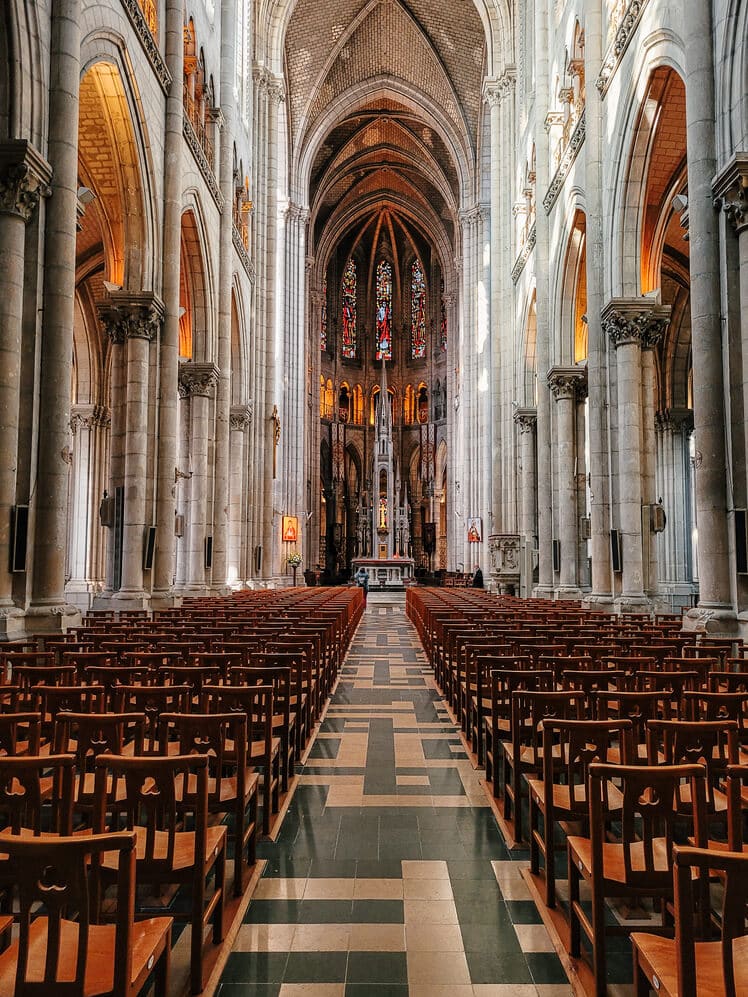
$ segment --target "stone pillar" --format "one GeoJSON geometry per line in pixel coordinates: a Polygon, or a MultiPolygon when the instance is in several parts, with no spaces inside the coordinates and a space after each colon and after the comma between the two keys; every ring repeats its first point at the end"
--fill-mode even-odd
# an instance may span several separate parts
{"type": "Polygon", "coordinates": [[[517,408],[514,414],[514,421],[518,428],[520,436],[520,450],[519,454],[520,466],[519,491],[517,502],[519,509],[519,530],[521,538],[521,548],[524,552],[520,564],[520,594],[525,597],[532,593],[533,585],[533,553],[536,549],[537,540],[536,529],[537,462],[535,440],[537,416],[535,409],[529,408],[517,408]]]}
{"type": "Polygon", "coordinates": [[[647,507],[655,505],[657,501],[656,482],[656,439],[655,431],[656,413],[656,347],[661,336],[648,336],[642,344],[642,444],[642,493],[643,511],[642,530],[645,577],[645,592],[654,601],[658,591],[658,550],[657,535],[650,529],[650,519],[647,507]]]}
{"type": "Polygon", "coordinates": [[[578,368],[554,367],[548,372],[547,380],[556,404],[556,423],[557,437],[554,449],[557,463],[559,540],[561,553],[558,598],[576,599],[580,596],[577,573],[578,536],[577,523],[576,442],[576,387],[584,378],[584,372],[578,368]]]}
{"type": "Polygon", "coordinates": [[[191,594],[204,594],[206,590],[206,571],[205,560],[207,529],[208,479],[208,441],[210,408],[218,380],[218,368],[210,363],[202,364],[190,363],[184,364],[180,372],[180,381],[190,400],[190,458],[191,469],[188,525],[189,549],[187,563],[186,591],[191,594]]]}
{"type": "Polygon", "coordinates": [[[666,526],[658,546],[658,577],[667,595],[672,598],[674,607],[686,604],[693,592],[693,576],[691,526],[692,522],[690,440],[693,429],[693,412],[689,409],[668,409],[658,413],[656,419],[657,453],[658,457],[657,492],[662,499],[666,517],[666,526]]]}
{"type": "Polygon", "coordinates": [[[690,262],[690,300],[695,438],[700,462],[695,479],[699,574],[699,607],[689,616],[692,626],[717,629],[735,626],[728,534],[727,446],[724,419],[724,398],[726,387],[723,367],[718,216],[713,204],[712,182],[716,172],[716,120],[713,21],[713,6],[698,0],[685,0],[683,16],[686,75],[686,97],[690,262]]]}
{"type": "Polygon", "coordinates": [[[19,419],[25,240],[26,224],[35,210],[41,197],[46,194],[50,173],[49,167],[28,142],[16,140],[0,144],[0,436],[2,443],[0,450],[0,639],[22,634],[22,611],[14,606],[12,594],[12,576],[9,570],[11,510],[16,503],[16,475],[19,419]]]}
{"type": "Polygon", "coordinates": [[[164,147],[164,187],[162,295],[164,304],[164,319],[159,350],[158,384],[159,388],[157,460],[156,515],[156,549],[152,585],[152,606],[163,607],[174,603],[175,541],[174,525],[175,505],[175,469],[177,461],[180,279],[183,150],[184,145],[183,132],[184,9],[183,0],[165,0],[165,53],[167,65],[172,78],[166,103],[164,147]]]}
{"type": "Polygon", "coordinates": [[[46,211],[44,239],[44,269],[43,312],[40,355],[39,420],[41,427],[37,460],[33,540],[33,572],[27,624],[28,631],[55,631],[77,622],[77,611],[64,603],[69,468],[66,459],[70,431],[71,389],[70,363],[73,350],[76,244],[78,208],[78,121],[80,78],[81,0],[57,0],[52,4],[50,63],[48,160],[52,169],[51,194],[46,211]]]}
{"type": "Polygon", "coordinates": [[[248,406],[235,406],[231,408],[230,421],[230,466],[231,470],[229,496],[229,541],[227,561],[229,587],[237,587],[244,578],[244,568],[242,526],[242,497],[245,493],[245,437],[251,419],[248,406]]]}
{"type": "Polygon", "coordinates": [[[644,496],[642,443],[643,395],[642,348],[650,349],[659,341],[669,321],[671,310],[646,299],[613,299],[602,313],[602,328],[616,350],[619,440],[619,525],[623,548],[623,572],[620,608],[648,605],[645,595],[645,568],[642,523],[644,496]]]}
{"type": "Polygon", "coordinates": [[[73,459],[71,471],[71,528],[69,558],[70,576],[66,589],[70,601],[84,611],[89,611],[96,595],[104,589],[106,582],[106,547],[105,528],[99,523],[99,507],[107,481],[107,438],[111,422],[109,409],[101,405],[74,405],[72,412],[71,427],[73,435],[73,459]]]}
{"type": "Polygon", "coordinates": [[[588,407],[587,403],[588,393],[587,369],[585,367],[583,377],[576,386],[576,444],[575,462],[576,468],[577,522],[580,526],[578,533],[577,552],[578,572],[577,576],[579,587],[589,593],[591,585],[590,558],[588,544],[588,534],[581,530],[582,517],[589,517],[588,498],[588,469],[587,460],[588,438],[587,421],[588,407]]]}

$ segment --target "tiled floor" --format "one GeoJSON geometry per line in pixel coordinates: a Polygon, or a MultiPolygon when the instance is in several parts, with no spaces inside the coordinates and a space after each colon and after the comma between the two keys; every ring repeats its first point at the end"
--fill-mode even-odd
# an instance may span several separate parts
{"type": "Polygon", "coordinates": [[[394,598],[369,605],[276,844],[264,843],[260,854],[268,861],[219,985],[219,997],[407,997],[566,997],[572,993],[518,869],[523,852],[508,854],[477,778],[432,681],[414,629],[404,614],[404,601],[394,598]]]}

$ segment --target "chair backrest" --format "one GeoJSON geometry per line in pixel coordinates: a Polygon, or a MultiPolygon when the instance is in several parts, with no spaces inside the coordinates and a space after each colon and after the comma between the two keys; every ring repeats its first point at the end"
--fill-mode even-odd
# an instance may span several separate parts
{"type": "MultiPolygon", "coordinates": [[[[587,786],[590,765],[594,763],[613,763],[611,753],[616,750],[620,759],[627,765],[634,760],[632,737],[632,723],[628,720],[601,721],[597,720],[543,720],[541,724],[543,751],[543,776],[546,795],[551,792],[553,783],[563,782],[568,787],[570,807],[585,812],[587,805],[587,786]],[[556,745],[559,749],[555,757],[552,750],[556,745]]],[[[608,807],[608,787],[603,785],[604,805],[608,807]]]]}
{"type": "Polygon", "coordinates": [[[93,770],[94,759],[103,753],[121,754],[125,746],[127,733],[133,733],[135,754],[139,754],[142,746],[145,717],[141,714],[122,713],[118,714],[88,714],[72,712],[63,712],[57,716],[55,726],[54,744],[56,753],[74,752],[78,774],[93,770]]]}
{"type": "Polygon", "coordinates": [[[203,869],[207,844],[208,796],[208,757],[202,754],[168,757],[151,755],[128,757],[103,754],[96,759],[96,773],[94,795],[94,828],[100,832],[107,826],[107,814],[113,814],[123,820],[128,831],[140,827],[145,829],[140,845],[138,862],[158,876],[173,869],[178,833],[185,817],[185,803],[188,799],[193,811],[195,836],[194,863],[196,869],[203,869]],[[189,781],[190,775],[195,777],[195,793],[181,799],[182,807],[178,806],[180,785],[189,781]],[[124,782],[126,792],[120,795],[117,788],[124,782]],[[118,794],[121,802],[113,802],[118,794]]]}
{"type": "Polygon", "coordinates": [[[129,993],[132,965],[131,942],[134,917],[135,883],[135,834],[126,832],[100,835],[51,838],[8,837],[3,840],[3,849],[14,867],[19,899],[19,944],[14,997],[83,997],[86,968],[89,957],[89,927],[98,921],[96,877],[100,858],[104,853],[119,853],[116,920],[112,994],[116,997],[129,993]],[[77,952],[74,978],[59,979],[64,947],[71,935],[65,929],[65,923],[74,919],[77,926],[77,952]],[[32,944],[32,923],[40,909],[47,921],[46,952],[43,964],[35,958],[36,945],[32,944]]]}
{"type": "Polygon", "coordinates": [[[194,754],[203,755],[208,759],[209,781],[209,804],[218,804],[221,799],[221,780],[229,760],[237,778],[237,792],[242,795],[247,777],[247,724],[245,715],[237,713],[207,714],[175,713],[163,713],[159,721],[158,745],[161,754],[167,754],[170,743],[176,742],[179,755],[184,756],[194,754]]]}
{"type": "Polygon", "coordinates": [[[0,756],[17,756],[20,749],[26,754],[38,755],[40,749],[41,729],[41,715],[36,712],[17,712],[0,714],[0,756]]]}
{"type": "Polygon", "coordinates": [[[47,755],[32,757],[0,757],[0,824],[4,831],[18,834],[23,830],[30,831],[37,836],[44,831],[64,835],[72,833],[73,783],[75,761],[71,755],[47,755]],[[46,794],[44,782],[51,777],[54,790],[50,797],[49,818],[45,823],[44,803],[46,794]]]}
{"type": "Polygon", "coordinates": [[[48,718],[53,721],[57,714],[63,712],[96,713],[102,712],[104,708],[105,688],[101,685],[47,686],[34,686],[32,693],[32,700],[34,707],[42,716],[46,722],[48,718]]]}
{"type": "Polygon", "coordinates": [[[592,877],[602,883],[603,873],[603,847],[606,831],[606,781],[615,780],[622,792],[621,839],[625,885],[643,892],[671,891],[672,886],[672,849],[675,824],[682,821],[684,798],[688,798],[693,825],[693,836],[698,847],[706,843],[706,769],[701,765],[642,766],[594,764],[589,765],[589,813],[592,848],[592,877]],[[688,794],[682,792],[687,783],[688,794]]]}
{"type": "Polygon", "coordinates": [[[514,750],[515,764],[518,763],[522,747],[527,747],[531,750],[527,763],[538,770],[542,755],[542,722],[546,720],[555,720],[584,719],[585,694],[579,691],[561,692],[531,691],[517,691],[512,693],[512,706],[511,731],[514,750]]]}
{"type": "MultiPolygon", "coordinates": [[[[732,997],[748,993],[748,964],[734,950],[734,942],[748,933],[745,914],[748,903],[748,855],[744,853],[724,852],[710,849],[675,846],[673,850],[674,876],[675,926],[678,992],[681,997],[697,997],[708,992],[720,992],[732,997]],[[723,981],[699,977],[696,956],[696,939],[694,929],[694,910],[698,905],[694,895],[697,890],[700,897],[708,896],[709,878],[715,872],[719,873],[723,889],[721,913],[721,960],[723,981]]],[[[709,938],[708,915],[707,910],[700,919],[702,934],[709,938]]]]}
{"type": "Polygon", "coordinates": [[[654,721],[647,723],[647,746],[649,763],[656,766],[662,760],[666,765],[699,764],[704,766],[707,778],[706,791],[707,806],[711,812],[715,806],[714,792],[725,775],[728,764],[738,764],[739,754],[738,726],[735,721],[654,721]]]}
{"type": "Polygon", "coordinates": [[[233,713],[241,713],[247,717],[247,744],[263,740],[269,750],[272,740],[272,726],[274,703],[274,694],[273,687],[269,685],[233,686],[217,686],[207,685],[203,688],[202,699],[203,709],[208,712],[233,713]]]}

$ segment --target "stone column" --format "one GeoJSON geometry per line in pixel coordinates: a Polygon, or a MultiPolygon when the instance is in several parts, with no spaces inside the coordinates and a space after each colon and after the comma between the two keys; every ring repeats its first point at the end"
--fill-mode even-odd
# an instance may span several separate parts
{"type": "Polygon", "coordinates": [[[537,462],[535,440],[537,416],[535,409],[529,408],[517,408],[514,414],[514,421],[518,428],[520,436],[520,470],[518,503],[519,509],[519,530],[524,548],[524,558],[520,566],[521,595],[526,596],[532,592],[533,584],[533,553],[536,549],[537,538],[536,529],[537,462]]]}
{"type": "Polygon", "coordinates": [[[242,497],[244,493],[245,475],[245,437],[250,421],[250,415],[248,406],[233,406],[230,412],[230,466],[231,470],[229,498],[229,520],[230,526],[227,562],[229,586],[235,587],[243,580],[242,533],[242,497]]]}
{"type": "Polygon", "coordinates": [[[658,413],[656,419],[658,462],[658,498],[662,497],[666,518],[666,527],[658,547],[658,576],[669,595],[676,599],[675,605],[684,604],[693,591],[693,569],[691,551],[691,486],[690,439],[693,429],[693,412],[689,409],[668,409],[658,413]]]}
{"type": "Polygon", "coordinates": [[[642,532],[644,553],[645,591],[652,600],[656,598],[659,578],[657,558],[658,552],[657,535],[650,529],[650,519],[647,507],[657,503],[656,480],[656,437],[655,432],[656,410],[656,348],[661,338],[661,334],[647,336],[642,345],[642,492],[643,511],[642,532]]]}
{"type": "Polygon", "coordinates": [[[661,337],[670,317],[670,309],[646,299],[613,299],[602,313],[602,327],[616,351],[619,441],[619,520],[623,549],[623,573],[620,608],[648,605],[645,595],[645,572],[642,527],[643,488],[642,426],[643,417],[642,348],[651,348],[661,337]]]}
{"type": "Polygon", "coordinates": [[[207,533],[208,474],[208,440],[210,408],[218,380],[218,368],[210,363],[202,364],[190,363],[183,365],[179,379],[190,400],[190,442],[191,470],[188,524],[189,549],[187,567],[186,591],[192,594],[206,593],[205,544],[207,533]]]}
{"type": "Polygon", "coordinates": [[[588,499],[588,470],[587,459],[588,437],[587,423],[588,409],[588,374],[586,366],[582,378],[576,386],[576,409],[575,413],[576,427],[575,478],[577,501],[577,523],[580,527],[577,533],[577,576],[579,587],[588,594],[591,586],[590,560],[587,536],[581,530],[582,518],[589,516],[588,499]]]}
{"type": "Polygon", "coordinates": [[[712,182],[716,172],[716,120],[713,21],[713,6],[698,0],[685,0],[683,15],[683,39],[686,64],[686,97],[690,262],[690,292],[695,438],[700,460],[695,482],[698,530],[699,607],[689,616],[692,626],[718,629],[735,626],[727,520],[728,498],[726,467],[727,453],[724,419],[724,398],[726,387],[723,367],[718,216],[713,204],[712,182]]]}
{"type": "Polygon", "coordinates": [[[2,443],[0,450],[0,638],[20,635],[22,611],[14,606],[12,594],[12,576],[9,570],[11,509],[16,503],[16,475],[19,419],[25,240],[26,224],[35,210],[41,197],[48,193],[49,167],[28,142],[17,140],[0,144],[0,436],[2,443]]]}
{"type": "Polygon", "coordinates": [[[45,217],[43,311],[40,356],[39,420],[43,430],[39,435],[35,495],[32,580],[27,629],[31,631],[52,631],[76,624],[78,612],[64,602],[69,469],[65,458],[70,434],[71,384],[70,362],[73,351],[73,340],[78,189],[78,121],[80,78],[81,0],[57,0],[52,4],[50,64],[48,160],[52,170],[51,191],[45,217]]]}
{"type": "Polygon", "coordinates": [[[575,461],[576,457],[576,387],[584,378],[584,372],[578,368],[554,367],[548,372],[547,380],[556,404],[556,423],[557,437],[554,448],[557,462],[559,539],[561,555],[559,583],[556,597],[570,599],[580,598],[577,572],[578,535],[577,524],[577,490],[575,461]]]}
{"type": "Polygon", "coordinates": [[[106,484],[107,462],[107,437],[111,421],[109,409],[101,405],[74,405],[71,420],[71,428],[73,435],[73,451],[71,501],[71,548],[69,552],[70,579],[65,589],[71,602],[85,611],[91,608],[94,597],[103,590],[106,583],[106,554],[105,531],[99,520],[99,507],[106,484]]]}
{"type": "Polygon", "coordinates": [[[184,146],[183,131],[184,9],[183,0],[165,0],[165,57],[172,78],[166,102],[164,148],[164,187],[162,295],[164,304],[164,318],[159,351],[158,385],[159,389],[156,508],[156,549],[152,585],[152,606],[163,607],[174,603],[175,541],[174,525],[175,505],[175,469],[177,461],[180,279],[183,150],[184,146]]]}

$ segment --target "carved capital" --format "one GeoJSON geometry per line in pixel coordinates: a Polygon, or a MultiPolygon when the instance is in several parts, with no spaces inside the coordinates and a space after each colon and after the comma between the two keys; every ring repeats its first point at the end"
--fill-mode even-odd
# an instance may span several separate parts
{"type": "Polygon", "coordinates": [[[725,168],[714,180],[713,187],[716,203],[721,206],[736,232],[740,233],[748,228],[748,153],[743,152],[735,154],[725,168]]]}
{"type": "Polygon", "coordinates": [[[660,432],[673,434],[682,433],[690,434],[694,428],[694,414],[692,409],[684,408],[669,408],[657,412],[655,418],[655,426],[660,432]]]}
{"type": "Polygon", "coordinates": [[[95,405],[73,405],[71,413],[70,425],[74,436],[79,429],[91,430],[99,427],[104,428],[108,427],[111,421],[111,417],[109,408],[105,406],[95,405]]]}
{"type": "Polygon", "coordinates": [[[143,339],[149,342],[156,338],[162,326],[164,314],[164,305],[157,296],[149,292],[134,294],[123,292],[112,292],[106,301],[99,305],[99,313],[106,332],[113,344],[122,344],[127,339],[143,339]]]}
{"type": "Polygon", "coordinates": [[[190,396],[211,397],[217,385],[219,372],[215,364],[209,363],[196,363],[188,361],[180,364],[179,381],[180,396],[185,397],[190,396]]]}
{"type": "Polygon", "coordinates": [[[517,408],[514,413],[513,419],[518,428],[521,435],[525,435],[534,433],[537,422],[537,410],[534,408],[517,408]]]}
{"type": "Polygon", "coordinates": [[[249,426],[251,419],[251,414],[248,406],[233,406],[230,412],[230,427],[231,431],[244,432],[249,426]]]}
{"type": "Polygon", "coordinates": [[[584,383],[585,377],[585,370],[575,367],[559,367],[550,368],[547,375],[547,382],[556,400],[574,399],[580,385],[584,383]]]}
{"type": "Polygon", "coordinates": [[[500,77],[485,80],[483,93],[484,101],[491,107],[500,106],[507,97],[511,96],[514,92],[516,84],[516,69],[513,67],[508,67],[500,77]]]}
{"type": "Polygon", "coordinates": [[[51,168],[31,144],[24,140],[14,140],[0,143],[0,213],[16,215],[27,222],[38,204],[41,197],[50,196],[49,183],[51,176],[51,168]]]}
{"type": "Polygon", "coordinates": [[[670,322],[671,309],[647,298],[612,299],[603,310],[601,317],[603,333],[608,336],[615,347],[632,344],[638,345],[643,349],[653,349],[660,343],[670,322]]]}

